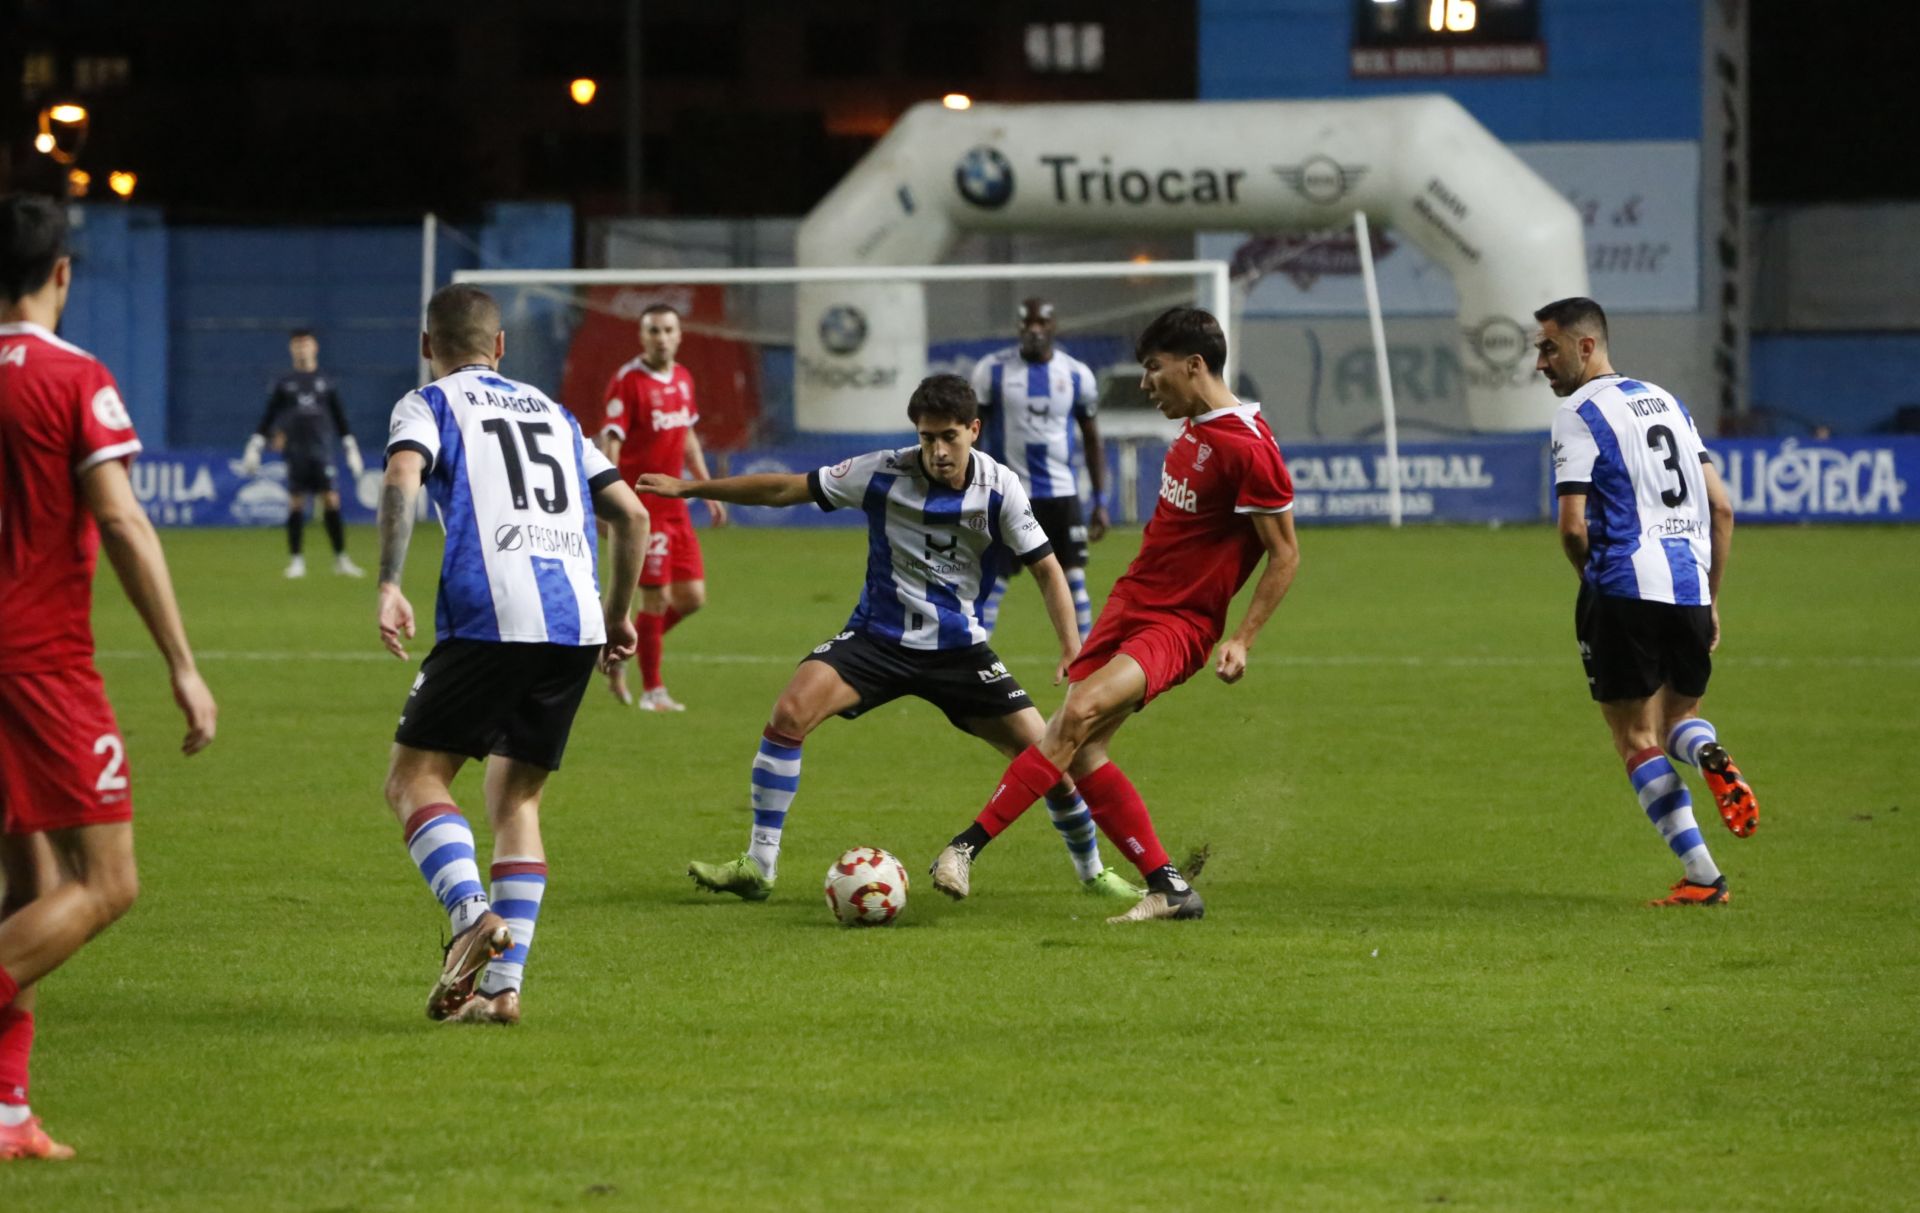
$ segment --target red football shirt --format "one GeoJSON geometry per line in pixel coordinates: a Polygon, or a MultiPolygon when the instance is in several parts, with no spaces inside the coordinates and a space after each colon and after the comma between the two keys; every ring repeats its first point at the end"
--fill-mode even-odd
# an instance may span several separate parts
{"type": "Polygon", "coordinates": [[[1283,512],[1293,507],[1291,479],[1272,433],[1254,403],[1212,411],[1188,420],[1168,451],[1161,474],[1159,501],[1143,535],[1141,550],[1109,595],[1138,610],[1168,612],[1209,629],[1216,641],[1224,632],[1228,607],[1265,552],[1249,514],[1283,512]]]}
{"type": "MultiPolygon", "coordinates": [[[[686,432],[698,422],[692,376],[677,362],[668,373],[656,373],[637,357],[616,371],[607,389],[606,418],[602,433],[614,433],[622,442],[618,464],[623,479],[630,484],[641,474],[652,473],[678,477],[684,475],[686,432]]],[[[686,501],[642,493],[646,507],[653,517],[687,517],[686,501]]]]}
{"type": "Polygon", "coordinates": [[[79,477],[106,460],[128,460],[142,448],[110,372],[94,358],[35,324],[0,324],[0,674],[64,669],[89,663],[94,649],[90,623],[91,585],[99,543],[98,529],[79,496],[79,477]]]}

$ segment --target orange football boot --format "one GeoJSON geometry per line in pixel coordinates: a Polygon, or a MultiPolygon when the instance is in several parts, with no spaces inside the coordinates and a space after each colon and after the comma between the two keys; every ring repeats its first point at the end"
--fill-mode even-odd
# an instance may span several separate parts
{"type": "Polygon", "coordinates": [[[0,1160],[42,1159],[47,1160],[69,1160],[76,1155],[72,1147],[53,1141],[44,1130],[38,1117],[30,1117],[17,1126],[0,1126],[0,1160]]]}
{"type": "Polygon", "coordinates": [[[1751,786],[1747,783],[1725,749],[1715,742],[1702,747],[1700,753],[1700,769],[1714,797],[1723,821],[1732,833],[1743,838],[1752,835],[1757,828],[1759,811],[1751,786]]]}
{"type": "Polygon", "coordinates": [[[1671,886],[1669,896],[1647,903],[1654,907],[1723,905],[1731,901],[1726,880],[1724,875],[1711,884],[1700,884],[1685,880],[1671,886]]]}

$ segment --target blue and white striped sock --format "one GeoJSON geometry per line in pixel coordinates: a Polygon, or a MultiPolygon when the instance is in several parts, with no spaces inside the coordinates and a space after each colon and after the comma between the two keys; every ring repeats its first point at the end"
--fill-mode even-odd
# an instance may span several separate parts
{"type": "Polygon", "coordinates": [[[1076,567],[1065,569],[1066,575],[1075,607],[1076,617],[1080,635],[1083,640],[1088,636],[1092,625],[1093,615],[1090,597],[1087,590],[1085,569],[1076,567]]]}
{"type": "Polygon", "coordinates": [[[1685,868],[1687,880],[1699,884],[1711,884],[1721,876],[1696,824],[1686,786],[1666,756],[1657,748],[1650,747],[1629,759],[1629,776],[1643,809],[1685,868]]]}
{"type": "Polygon", "coordinates": [[[443,803],[423,807],[410,817],[404,830],[408,851],[433,894],[448,912],[451,929],[456,936],[466,930],[489,909],[486,891],[480,881],[472,829],[453,804],[443,803]]]}
{"type": "Polygon", "coordinates": [[[1703,718],[1691,717],[1675,725],[1667,738],[1666,751],[1674,760],[1699,768],[1699,753],[1702,748],[1717,741],[1717,734],[1713,725],[1703,718]]]}
{"type": "Polygon", "coordinates": [[[1103,868],[1098,846],[1098,833],[1088,806],[1077,790],[1066,794],[1051,790],[1046,795],[1046,802],[1053,825],[1065,842],[1078,879],[1085,881],[1099,875],[1103,868]]]}
{"type": "Polygon", "coordinates": [[[492,909],[503,917],[511,932],[512,946],[487,966],[477,985],[477,993],[490,998],[509,990],[518,991],[522,986],[525,968],[547,882],[547,865],[543,860],[526,856],[495,857],[490,867],[492,909]]]}
{"type": "Polygon", "coordinates": [[[990,635],[994,632],[1003,597],[1008,589],[1009,577],[1002,572],[996,579],[980,610],[981,625],[990,635]]]}
{"type": "Polygon", "coordinates": [[[748,853],[759,865],[767,879],[775,879],[785,818],[799,786],[801,768],[802,740],[778,732],[770,726],[765,730],[753,763],[750,783],[753,818],[748,853]]]}

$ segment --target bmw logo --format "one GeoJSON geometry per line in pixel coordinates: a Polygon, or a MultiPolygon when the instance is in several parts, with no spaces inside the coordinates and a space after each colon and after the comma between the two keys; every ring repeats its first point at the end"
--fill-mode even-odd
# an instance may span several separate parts
{"type": "Polygon", "coordinates": [[[955,181],[959,192],[967,202],[985,209],[997,209],[1004,206],[1011,200],[1014,190],[1014,176],[1012,166],[1003,154],[993,147],[982,145],[969,150],[955,168],[955,181]]]}
{"type": "Polygon", "coordinates": [[[830,353],[840,356],[851,355],[860,349],[868,336],[868,323],[863,313],[854,306],[842,304],[830,307],[822,316],[819,326],[819,337],[824,348],[830,353]]]}

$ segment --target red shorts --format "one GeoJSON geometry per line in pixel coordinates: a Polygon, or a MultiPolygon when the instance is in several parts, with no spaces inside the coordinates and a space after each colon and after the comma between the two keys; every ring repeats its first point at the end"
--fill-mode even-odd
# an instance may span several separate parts
{"type": "Polygon", "coordinates": [[[704,580],[704,569],[701,551],[690,518],[683,515],[677,517],[655,518],[648,538],[647,549],[639,584],[646,587],[662,587],[678,582],[704,580]]]}
{"type": "Polygon", "coordinates": [[[1082,681],[1106,665],[1114,656],[1124,653],[1140,665],[1147,678],[1143,707],[1161,693],[1180,684],[1206,666],[1217,637],[1210,631],[1172,614],[1139,608],[1121,599],[1109,598],[1067,675],[1070,682],[1082,681]]]}
{"type": "Polygon", "coordinates": [[[0,821],[6,834],[15,835],[131,820],[132,805],[125,747],[98,673],[88,665],[64,670],[29,673],[0,673],[0,821]]]}

